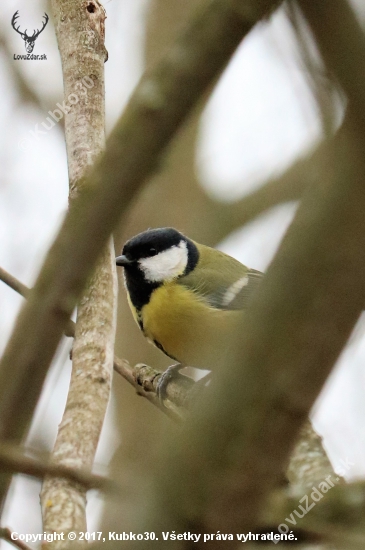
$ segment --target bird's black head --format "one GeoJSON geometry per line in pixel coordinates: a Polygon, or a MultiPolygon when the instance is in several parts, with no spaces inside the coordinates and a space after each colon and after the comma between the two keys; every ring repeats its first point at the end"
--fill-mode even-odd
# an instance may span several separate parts
{"type": "Polygon", "coordinates": [[[176,230],[172,228],[159,228],[145,231],[135,236],[125,243],[122,253],[129,259],[135,261],[154,256],[173,247],[178,246],[181,241],[186,242],[186,237],[176,230]]]}
{"type": "Polygon", "coordinates": [[[138,309],[148,302],[153,289],[166,282],[171,281],[189,273],[197,264],[199,257],[199,253],[195,243],[173,228],[159,228],[146,231],[137,235],[124,244],[122,256],[116,257],[116,265],[125,267],[125,275],[126,283],[132,302],[138,309]]]}

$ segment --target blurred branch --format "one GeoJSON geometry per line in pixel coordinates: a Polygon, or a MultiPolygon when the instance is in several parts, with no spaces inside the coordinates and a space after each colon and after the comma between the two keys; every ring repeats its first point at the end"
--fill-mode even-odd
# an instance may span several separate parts
{"type": "MultiPolygon", "coordinates": [[[[154,177],[154,186],[148,189],[128,213],[130,217],[127,232],[123,231],[123,241],[147,227],[163,225],[169,226],[184,227],[190,236],[200,242],[213,246],[232,232],[250,222],[271,208],[283,203],[300,200],[306,188],[315,183],[321,186],[320,174],[326,151],[335,135],[323,140],[301,158],[297,159],[283,174],[271,178],[256,189],[239,200],[227,203],[217,200],[204,191],[200,186],[193,169],[194,163],[195,126],[189,130],[185,129],[179,136],[179,153],[176,152],[176,145],[171,159],[163,172],[154,177]],[[170,208],[163,212],[156,212],[155,204],[162,200],[168,201],[171,196],[170,208]],[[182,212],[188,212],[188,216],[182,217],[182,212]],[[204,219],[204,226],[200,221],[204,219]]],[[[341,127],[337,133],[341,135],[341,127]]]]}
{"type": "Polygon", "coordinates": [[[340,539],[346,537],[351,540],[361,536],[363,546],[365,542],[365,481],[358,481],[348,484],[335,486],[318,504],[315,508],[313,516],[309,514],[307,519],[312,528],[326,532],[329,536],[340,539]]]}
{"type": "Polygon", "coordinates": [[[267,16],[280,2],[276,0],[245,1],[237,0],[209,0],[186,28],[184,32],[153,70],[142,78],[125,111],[108,140],[106,152],[97,161],[92,172],[88,175],[80,198],[75,200],[55,241],[49,252],[31,295],[21,311],[1,361],[0,370],[0,437],[19,441],[26,433],[50,363],[61,336],[93,267],[115,225],[146,178],[155,167],[163,151],[204,90],[226,64],[242,39],[258,21],[267,16]]]}
{"type": "Polygon", "coordinates": [[[21,64],[13,62],[13,54],[10,50],[4,32],[0,29],[0,49],[3,50],[5,60],[13,77],[16,86],[16,90],[23,102],[32,104],[43,112],[48,110],[49,106],[46,105],[42,98],[40,98],[33,88],[32,88],[22,72],[20,68],[21,64]]]}
{"type": "Polygon", "coordinates": [[[349,3],[345,0],[323,0],[319,3],[315,0],[298,0],[299,5],[309,24],[327,67],[335,76],[346,94],[349,101],[349,110],[361,119],[362,125],[365,126],[365,35],[349,3]]]}
{"type": "Polygon", "coordinates": [[[11,537],[12,531],[8,528],[4,528],[0,527],[0,538],[4,540],[10,544],[14,546],[20,550],[32,550],[29,546],[20,540],[15,540],[11,537]]]}
{"type": "Polygon", "coordinates": [[[78,470],[59,464],[54,464],[48,461],[43,461],[25,456],[21,450],[11,445],[0,445],[0,470],[16,474],[22,474],[35,477],[41,479],[48,475],[54,476],[60,478],[60,477],[79,484],[86,489],[99,489],[105,491],[115,491],[116,488],[113,482],[103,477],[78,470]]]}
{"type": "MultiPolygon", "coordinates": [[[[148,227],[159,226],[171,226],[184,228],[185,232],[198,241],[213,246],[227,236],[227,234],[249,222],[270,208],[280,203],[299,199],[307,184],[314,181],[321,155],[313,155],[313,151],[305,155],[308,162],[299,161],[298,169],[293,164],[292,181],[287,173],[282,176],[274,177],[267,183],[235,203],[229,203],[216,200],[202,188],[198,180],[195,163],[196,157],[196,144],[200,126],[200,118],[213,87],[211,86],[175,140],[168,157],[164,161],[160,171],[154,175],[151,183],[133,203],[119,233],[118,246],[128,238],[148,227]],[[155,208],[155,204],[162,200],[169,204],[169,208],[163,211],[155,208]]],[[[172,38],[177,35],[179,28],[186,24],[195,4],[203,0],[187,0],[183,3],[173,0],[167,4],[164,0],[151,0],[148,6],[148,13],[145,44],[145,55],[147,66],[151,67],[167,49],[172,38]]],[[[328,104],[332,88],[328,85],[329,79],[325,78],[315,88],[321,91],[320,97],[328,104]]],[[[117,336],[121,347],[131,340],[122,333],[117,336]]],[[[121,319],[125,312],[120,311],[121,319]]]]}
{"type": "Polygon", "coordinates": [[[285,6],[288,18],[294,30],[301,60],[304,67],[304,75],[315,99],[317,104],[318,114],[322,124],[322,130],[325,136],[329,137],[334,131],[338,117],[336,110],[335,93],[339,92],[338,87],[330,77],[318,53],[318,51],[305,23],[302,15],[298,6],[295,2],[288,2],[285,6]]]}
{"type": "Polygon", "coordinates": [[[351,548],[363,548],[365,541],[365,482],[361,481],[345,484],[338,484],[336,477],[329,475],[317,482],[313,482],[307,489],[306,494],[292,496],[290,490],[284,490],[276,491],[270,500],[268,521],[280,524],[285,523],[285,518],[289,518],[296,522],[295,527],[303,531],[308,531],[336,544],[336,548],[340,547],[351,548]],[[308,513],[302,513],[307,509],[308,513]],[[294,512],[298,510],[298,516],[294,512]]]}
{"type": "Polygon", "coordinates": [[[303,158],[298,160],[283,174],[276,178],[271,179],[259,188],[236,202],[228,204],[223,204],[210,199],[216,210],[221,222],[221,232],[225,235],[248,223],[267,210],[282,203],[299,200],[307,188],[316,182],[321,186],[318,176],[322,167],[326,151],[331,144],[331,140],[325,140],[303,158]]]}

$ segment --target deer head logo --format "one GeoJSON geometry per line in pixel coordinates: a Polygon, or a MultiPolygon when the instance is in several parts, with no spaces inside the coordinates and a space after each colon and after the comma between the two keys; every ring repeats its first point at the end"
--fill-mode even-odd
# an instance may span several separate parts
{"type": "Polygon", "coordinates": [[[47,24],[49,19],[48,15],[45,13],[43,17],[46,20],[42,23],[42,27],[39,31],[38,29],[33,31],[33,35],[29,36],[27,34],[27,29],[23,32],[19,31],[20,25],[16,28],[17,19],[19,16],[18,9],[13,16],[11,22],[13,28],[16,32],[20,34],[25,43],[25,48],[28,53],[32,53],[34,48],[35,42],[41,32],[43,31],[47,24]]]}

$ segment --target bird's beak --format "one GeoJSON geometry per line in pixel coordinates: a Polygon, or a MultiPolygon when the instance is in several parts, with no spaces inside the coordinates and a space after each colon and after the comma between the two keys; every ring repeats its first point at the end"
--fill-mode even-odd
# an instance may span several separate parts
{"type": "Polygon", "coordinates": [[[128,259],[125,255],[122,255],[116,258],[116,265],[118,266],[122,266],[124,267],[129,265],[133,263],[132,261],[128,259]]]}

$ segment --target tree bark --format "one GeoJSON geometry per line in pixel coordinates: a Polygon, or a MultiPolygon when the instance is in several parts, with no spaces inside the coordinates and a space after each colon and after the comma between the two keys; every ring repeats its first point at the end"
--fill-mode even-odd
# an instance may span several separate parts
{"type": "MultiPolygon", "coordinates": [[[[117,289],[114,246],[111,239],[98,261],[96,268],[78,305],[74,344],[72,354],[72,373],[66,406],[52,455],[52,462],[66,467],[87,471],[91,470],[110,395],[115,338],[117,289]]],[[[105,141],[104,124],[104,64],[106,53],[104,45],[104,28],[105,12],[98,0],[82,1],[53,0],[53,8],[63,69],[65,97],[72,107],[65,120],[70,189],[70,209],[80,190],[81,182],[87,168],[103,150],[105,141]]],[[[87,532],[86,511],[86,489],[79,484],[61,477],[47,476],[42,487],[41,498],[44,532],[87,532]]],[[[67,547],[69,543],[67,539],[46,544],[57,549],[67,547]]]]}

